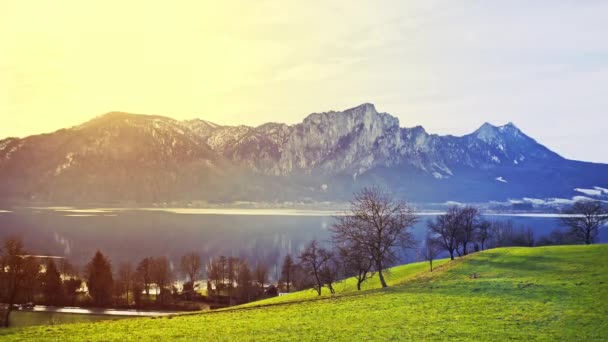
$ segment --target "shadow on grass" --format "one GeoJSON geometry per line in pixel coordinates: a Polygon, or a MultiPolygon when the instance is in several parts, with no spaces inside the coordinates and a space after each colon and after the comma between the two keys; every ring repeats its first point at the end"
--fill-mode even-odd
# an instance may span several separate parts
{"type": "Polygon", "coordinates": [[[468,260],[466,269],[489,269],[508,270],[516,272],[518,271],[533,272],[551,272],[559,270],[555,262],[556,258],[549,257],[540,255],[524,256],[511,255],[508,259],[502,258],[472,258],[468,260]]]}

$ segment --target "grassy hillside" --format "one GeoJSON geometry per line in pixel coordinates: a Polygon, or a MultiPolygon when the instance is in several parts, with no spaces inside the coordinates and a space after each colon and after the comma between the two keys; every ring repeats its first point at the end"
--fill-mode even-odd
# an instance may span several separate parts
{"type": "MultiPolygon", "coordinates": [[[[608,245],[531,248],[504,248],[478,253],[444,265],[437,272],[429,273],[423,268],[419,274],[403,276],[402,284],[385,289],[375,289],[319,299],[274,305],[235,309],[209,313],[151,319],[142,318],[117,321],[4,330],[0,332],[1,340],[274,340],[408,340],[500,340],[519,339],[582,341],[605,340],[608,331],[608,245]]],[[[271,300],[258,304],[274,304],[271,300]]]]}
{"type": "MultiPolygon", "coordinates": [[[[428,262],[417,262],[393,267],[383,273],[386,281],[389,286],[393,286],[403,284],[430,270],[428,262]]],[[[246,304],[239,307],[252,307],[277,304],[289,302],[299,302],[297,301],[320,299],[315,289],[311,289],[288,294],[289,295],[267,299],[246,304]]],[[[350,278],[333,285],[337,296],[349,295],[358,291],[356,286],[357,282],[355,278],[350,278]]],[[[362,291],[377,289],[382,288],[377,274],[362,284],[362,291]]],[[[442,259],[433,261],[433,268],[435,269],[447,263],[450,259],[442,259]]],[[[321,298],[331,297],[329,289],[323,288],[321,298]]]]}

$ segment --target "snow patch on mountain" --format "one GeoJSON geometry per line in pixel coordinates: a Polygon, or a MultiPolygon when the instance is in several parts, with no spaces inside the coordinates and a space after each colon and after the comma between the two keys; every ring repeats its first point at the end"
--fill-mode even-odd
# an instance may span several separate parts
{"type": "Polygon", "coordinates": [[[8,139],[1,140],[0,143],[0,152],[1,152],[13,141],[15,140],[11,138],[6,138],[8,139]]]}
{"type": "Polygon", "coordinates": [[[602,195],[603,191],[600,189],[592,189],[578,188],[573,189],[578,192],[582,193],[589,196],[598,196],[602,195]]]}
{"type": "Polygon", "coordinates": [[[66,155],[65,160],[63,163],[58,166],[55,170],[55,176],[59,175],[60,174],[64,171],[71,167],[74,163],[74,154],[75,153],[71,152],[66,155]]]}
{"type": "Polygon", "coordinates": [[[597,190],[601,191],[603,194],[607,194],[608,196],[608,189],[596,186],[594,186],[594,189],[597,190]]]}
{"type": "Polygon", "coordinates": [[[444,177],[441,173],[437,172],[433,172],[432,174],[434,178],[435,177],[437,179],[443,179],[444,177]]]}
{"type": "Polygon", "coordinates": [[[7,150],[5,154],[4,157],[5,160],[9,160],[13,154],[17,151],[23,146],[24,142],[21,140],[15,145],[9,148],[7,147],[8,145],[3,148],[7,150]]]}
{"type": "Polygon", "coordinates": [[[595,199],[585,196],[575,196],[571,199],[575,202],[580,201],[594,201],[595,199]]]}
{"type": "Polygon", "coordinates": [[[463,204],[463,203],[455,201],[446,201],[444,204],[444,205],[449,206],[462,206],[463,204]]]}
{"type": "Polygon", "coordinates": [[[525,197],[524,196],[523,201],[526,202],[539,205],[546,204],[547,202],[547,201],[543,199],[533,198],[529,198],[525,197]]]}

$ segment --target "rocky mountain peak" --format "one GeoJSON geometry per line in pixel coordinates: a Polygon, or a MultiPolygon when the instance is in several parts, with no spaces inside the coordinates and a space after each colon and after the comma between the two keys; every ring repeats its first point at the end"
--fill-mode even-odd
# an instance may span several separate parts
{"type": "MultiPolygon", "coordinates": [[[[317,198],[350,195],[354,187],[366,184],[384,184],[404,193],[418,195],[422,198],[443,198],[456,199],[475,190],[477,198],[494,198],[493,190],[505,191],[508,181],[510,196],[522,194],[559,170],[577,170],[577,165],[561,168],[569,162],[526,135],[512,123],[501,126],[485,123],[473,133],[463,136],[443,136],[427,133],[422,126],[401,129],[398,118],[377,111],[373,104],[365,103],[346,110],[310,114],[299,124],[268,123],[258,126],[224,126],[200,119],[181,121],[157,115],[141,115],[122,112],[107,113],[79,126],[43,135],[24,138],[0,140],[0,179],[12,180],[0,184],[0,193],[20,199],[114,200],[111,189],[126,188],[120,199],[149,202],[165,201],[169,199],[192,200],[215,198],[220,194],[235,200],[267,198],[273,200],[279,197],[291,200],[305,196],[317,198]],[[474,190],[469,184],[479,184],[474,190]]],[[[572,180],[586,179],[595,183],[567,185],[571,188],[583,186],[608,186],[605,182],[605,166],[598,166],[584,175],[572,171],[572,180]]],[[[545,188],[538,188],[538,193],[545,193],[545,188]]]]}
{"type": "Polygon", "coordinates": [[[391,126],[399,126],[399,122],[397,118],[385,113],[379,113],[373,104],[365,103],[358,106],[342,111],[333,111],[318,113],[312,113],[303,120],[302,125],[312,125],[325,124],[330,121],[340,124],[344,123],[352,126],[360,124],[363,124],[366,129],[372,128],[374,125],[391,126]]]}
{"type": "Polygon", "coordinates": [[[486,122],[470,135],[474,137],[487,143],[492,143],[501,140],[516,138],[520,138],[527,137],[520,129],[511,122],[501,126],[496,126],[486,122]]]}

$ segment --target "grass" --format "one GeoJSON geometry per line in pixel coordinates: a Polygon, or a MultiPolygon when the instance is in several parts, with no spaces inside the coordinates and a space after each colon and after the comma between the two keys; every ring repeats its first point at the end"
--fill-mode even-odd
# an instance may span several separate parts
{"type": "Polygon", "coordinates": [[[253,306],[207,313],[182,315],[162,318],[142,318],[6,330],[0,332],[0,339],[9,341],[18,340],[79,340],[83,341],[100,340],[134,341],[147,340],[380,340],[457,340],[461,341],[500,340],[603,341],[608,335],[608,245],[526,248],[503,248],[477,253],[453,262],[447,262],[432,273],[423,268],[417,273],[403,267],[404,277],[395,277],[396,271],[392,275],[395,285],[385,289],[371,289],[359,292],[351,291],[340,296],[311,300],[304,294],[293,295],[294,302],[277,303],[272,300],[257,303],[253,306]]]}
{"type": "MultiPolygon", "coordinates": [[[[393,267],[383,273],[388,286],[393,286],[402,284],[412,279],[416,276],[430,270],[428,262],[419,262],[393,267]]],[[[252,307],[277,304],[289,302],[299,302],[297,301],[320,299],[315,289],[312,289],[292,293],[282,296],[249,303],[239,307],[252,307]]],[[[338,296],[349,295],[357,292],[357,282],[355,278],[349,278],[344,281],[338,282],[334,286],[338,296]]],[[[377,289],[381,288],[380,280],[376,274],[362,284],[362,291],[377,289]]],[[[450,259],[433,260],[433,265],[434,269],[448,262],[450,259]]],[[[331,297],[329,289],[323,287],[321,298],[331,297]]]]}

